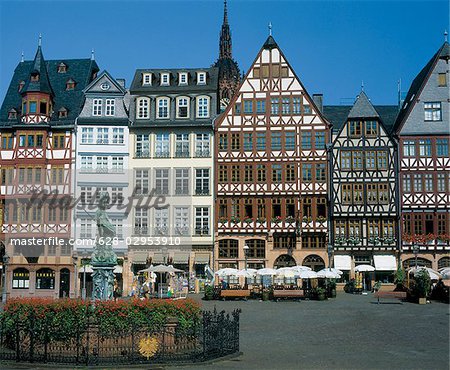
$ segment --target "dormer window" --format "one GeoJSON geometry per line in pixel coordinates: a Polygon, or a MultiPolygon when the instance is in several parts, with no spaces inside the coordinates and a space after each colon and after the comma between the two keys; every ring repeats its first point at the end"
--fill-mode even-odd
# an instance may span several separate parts
{"type": "Polygon", "coordinates": [[[75,82],[71,77],[66,83],[66,90],[72,90],[74,89],[76,84],[75,82]]]}
{"type": "Polygon", "coordinates": [[[58,65],[57,72],[60,73],[66,73],[67,71],[67,65],[62,62],[58,65]]]}
{"type": "Polygon", "coordinates": [[[188,81],[188,74],[185,72],[183,72],[179,74],[179,85],[187,85],[188,81]]]}
{"type": "Polygon", "coordinates": [[[206,84],[206,72],[198,72],[197,79],[197,84],[206,84]]]}
{"type": "Polygon", "coordinates": [[[23,81],[20,81],[18,88],[19,93],[23,88],[25,84],[25,81],[21,80],[23,81]]]}
{"type": "Polygon", "coordinates": [[[17,111],[13,108],[9,110],[8,115],[8,119],[16,119],[17,117],[17,111]]]}
{"type": "Polygon", "coordinates": [[[142,85],[151,85],[152,81],[152,74],[150,73],[144,73],[143,76],[143,80],[142,85]]]}
{"type": "Polygon", "coordinates": [[[39,76],[40,78],[39,72],[36,70],[34,70],[31,74],[30,78],[32,82],[36,82],[39,81],[39,76]]]}
{"type": "Polygon", "coordinates": [[[169,73],[162,73],[161,76],[161,85],[163,85],[167,86],[171,83],[169,83],[170,79],[169,77],[170,77],[169,73]]]}
{"type": "Polygon", "coordinates": [[[64,107],[61,107],[58,111],[58,118],[66,118],[68,114],[68,110],[64,107]]]}

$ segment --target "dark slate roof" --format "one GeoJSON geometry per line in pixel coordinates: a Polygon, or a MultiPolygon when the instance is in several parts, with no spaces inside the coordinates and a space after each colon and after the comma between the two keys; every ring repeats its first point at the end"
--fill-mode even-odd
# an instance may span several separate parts
{"type": "Polygon", "coordinates": [[[430,60],[414,79],[406,96],[402,107],[399,113],[393,129],[394,133],[398,134],[402,124],[408,115],[415,103],[411,100],[417,99],[417,95],[420,93],[427,81],[435,66],[439,59],[450,59],[450,48],[449,44],[446,40],[444,43],[430,60]]]}
{"type": "Polygon", "coordinates": [[[47,93],[53,96],[54,94],[50,83],[44,58],[42,52],[41,46],[39,46],[34,59],[24,86],[21,91],[21,95],[27,92],[40,92],[47,93]],[[39,74],[39,79],[36,81],[32,81],[30,77],[34,74],[39,74]]]}
{"type": "MultiPolygon", "coordinates": [[[[349,114],[353,106],[335,105],[329,105],[323,107],[323,112],[326,118],[332,123],[333,127],[333,132],[338,133],[347,120],[349,114]]],[[[392,130],[398,111],[398,107],[395,105],[377,105],[373,107],[375,108],[376,112],[381,119],[383,125],[389,134],[393,131],[392,130]]],[[[370,116],[371,119],[374,116],[370,116]]],[[[363,118],[362,116],[357,118],[363,118]]]]}
{"type": "Polygon", "coordinates": [[[265,42],[263,46],[263,49],[273,49],[278,47],[277,43],[276,42],[272,36],[270,35],[265,42]]]}
{"type": "Polygon", "coordinates": [[[362,90],[361,93],[357,96],[355,101],[348,115],[348,118],[380,118],[366,94],[362,90]]]}
{"type": "Polygon", "coordinates": [[[208,92],[212,91],[216,92],[218,88],[218,68],[214,67],[207,68],[172,69],[137,69],[134,76],[130,89],[130,94],[153,93],[159,94],[172,93],[208,92]],[[152,85],[148,85],[142,86],[142,77],[143,73],[152,73],[152,85]],[[178,85],[179,72],[188,72],[188,84],[182,85],[178,85]],[[160,85],[161,73],[170,73],[170,86],[160,85]],[[200,85],[197,84],[197,72],[206,72],[207,74],[206,84],[200,85]]]}
{"type": "MultiPolygon", "coordinates": [[[[50,123],[51,126],[70,126],[74,124],[75,120],[79,114],[84,101],[83,89],[91,82],[93,73],[100,71],[96,62],[90,59],[72,59],[62,60],[48,60],[44,64],[47,70],[50,85],[54,94],[53,114],[50,123]],[[58,112],[61,107],[65,107],[68,111],[67,118],[58,119],[58,112]],[[66,82],[71,78],[77,82],[73,90],[66,90],[66,82]],[[67,65],[67,73],[57,73],[58,65],[62,62],[67,65]]],[[[19,113],[21,109],[22,96],[18,91],[19,82],[27,80],[34,61],[25,61],[19,63],[15,70],[3,103],[0,110],[0,126],[8,127],[21,125],[19,118],[16,120],[8,120],[8,112],[11,108],[15,108],[19,113]]],[[[30,128],[30,125],[25,126],[30,128]]]]}

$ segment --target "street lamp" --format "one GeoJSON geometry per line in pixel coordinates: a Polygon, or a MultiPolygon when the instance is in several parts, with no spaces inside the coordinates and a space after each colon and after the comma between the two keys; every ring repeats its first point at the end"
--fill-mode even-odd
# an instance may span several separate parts
{"type": "Polygon", "coordinates": [[[419,252],[419,246],[417,244],[413,244],[413,251],[415,258],[415,267],[417,270],[417,256],[419,252]]]}
{"type": "Polygon", "coordinates": [[[244,249],[245,263],[245,270],[247,270],[247,265],[248,253],[249,247],[246,243],[243,248],[244,249]]]}
{"type": "Polygon", "coordinates": [[[3,257],[3,284],[2,299],[2,303],[5,304],[6,303],[7,295],[7,266],[9,262],[10,258],[5,251],[5,253],[3,257]]]}
{"type": "Polygon", "coordinates": [[[333,252],[333,246],[332,244],[328,244],[327,247],[328,259],[329,265],[330,270],[331,268],[331,259],[333,252]]]}

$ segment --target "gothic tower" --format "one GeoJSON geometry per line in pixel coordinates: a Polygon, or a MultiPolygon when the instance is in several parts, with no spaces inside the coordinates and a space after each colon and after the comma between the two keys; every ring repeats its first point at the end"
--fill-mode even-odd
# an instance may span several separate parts
{"type": "Polygon", "coordinates": [[[228,23],[227,1],[225,0],[224,3],[224,17],[220,35],[219,48],[219,57],[214,66],[219,68],[219,90],[220,108],[222,112],[224,110],[239,87],[240,79],[240,71],[237,63],[232,56],[232,44],[230,27],[228,23]]]}

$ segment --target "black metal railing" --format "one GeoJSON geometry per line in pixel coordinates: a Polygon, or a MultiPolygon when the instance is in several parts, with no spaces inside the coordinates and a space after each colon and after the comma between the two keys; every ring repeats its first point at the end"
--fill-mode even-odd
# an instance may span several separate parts
{"type": "Polygon", "coordinates": [[[102,331],[102,326],[93,317],[86,320],[80,320],[73,324],[69,333],[63,325],[59,327],[31,316],[22,321],[14,321],[4,319],[0,320],[0,361],[10,361],[40,363],[55,363],[94,366],[92,365],[156,363],[184,363],[199,362],[239,353],[239,320],[240,310],[235,310],[230,314],[223,311],[219,312],[215,311],[204,311],[200,321],[188,329],[180,327],[176,321],[168,322],[161,328],[130,327],[125,330],[117,330],[112,333],[106,333],[102,331]]]}

